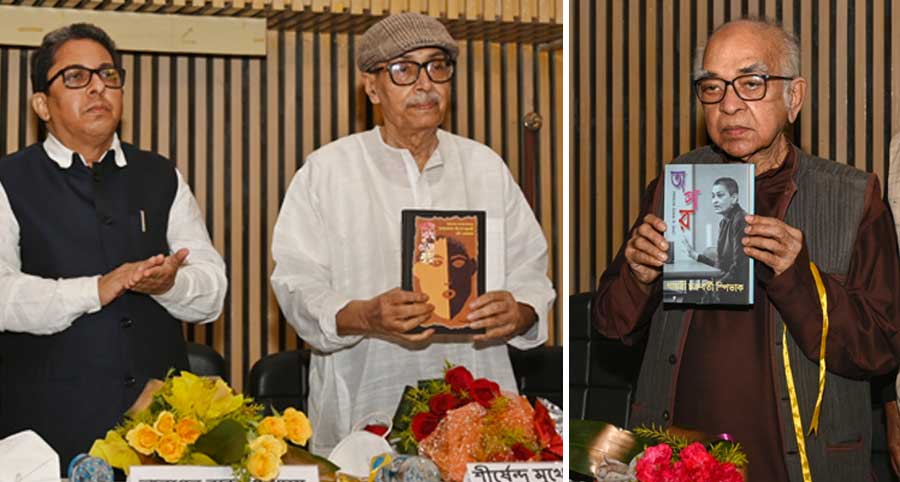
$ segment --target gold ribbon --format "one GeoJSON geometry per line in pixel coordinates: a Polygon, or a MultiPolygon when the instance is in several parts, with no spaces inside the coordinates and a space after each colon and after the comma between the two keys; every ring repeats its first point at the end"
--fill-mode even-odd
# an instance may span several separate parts
{"type": "MultiPolygon", "coordinates": [[[[800,457],[802,473],[804,482],[812,482],[811,474],[806,449],[799,404],[796,392],[790,361],[787,339],[787,326],[785,325],[783,331],[783,337],[782,341],[785,376],[790,399],[793,424],[798,447],[798,452],[800,457]]],[[[817,400],[810,426],[810,434],[817,434],[819,418],[825,386],[826,364],[825,358],[828,327],[827,304],[827,295],[818,270],[814,263],[810,262],[810,268],[815,281],[821,307],[823,323],[819,365],[819,383],[817,400]]]]}
{"type": "Polygon", "coordinates": [[[817,434],[819,422],[819,418],[823,396],[825,388],[826,366],[826,343],[829,326],[827,299],[827,294],[818,269],[814,263],[810,262],[810,268],[814,278],[822,311],[822,329],[819,364],[819,379],[817,399],[810,426],[810,434],[817,434]]]}

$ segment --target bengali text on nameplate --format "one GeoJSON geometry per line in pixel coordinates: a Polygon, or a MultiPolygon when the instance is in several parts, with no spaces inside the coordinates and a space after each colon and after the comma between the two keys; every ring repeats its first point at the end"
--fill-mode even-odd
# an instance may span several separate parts
{"type": "Polygon", "coordinates": [[[565,482],[563,476],[563,464],[559,462],[527,462],[525,463],[468,463],[464,482],[565,482]]]}

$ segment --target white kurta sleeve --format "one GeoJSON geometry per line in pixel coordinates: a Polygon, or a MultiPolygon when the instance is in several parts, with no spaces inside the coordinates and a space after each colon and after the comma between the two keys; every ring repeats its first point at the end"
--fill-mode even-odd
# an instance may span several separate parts
{"type": "Polygon", "coordinates": [[[183,321],[202,323],[216,320],[222,312],[227,286],[224,261],[212,244],[197,202],[180,173],[176,170],[178,184],[175,198],[170,209],[167,230],[167,240],[172,254],[183,248],[189,249],[189,255],[177,273],[173,287],[164,294],[151,296],[175,318],[183,321]]]}
{"type": "Polygon", "coordinates": [[[75,319],[87,313],[99,311],[101,307],[98,289],[98,276],[82,277],[67,279],[49,279],[23,273],[21,269],[21,262],[19,244],[19,225],[13,212],[4,188],[0,184],[0,331],[23,332],[38,335],[48,335],[62,331],[69,327],[75,319]]]}
{"type": "Polygon", "coordinates": [[[547,275],[548,267],[548,253],[546,240],[539,224],[519,187],[507,170],[504,177],[505,216],[506,268],[506,287],[518,302],[524,303],[532,307],[537,315],[538,320],[528,332],[512,339],[509,343],[518,349],[530,349],[544,344],[548,337],[548,325],[547,316],[555,297],[555,292],[547,275]]]}
{"type": "Polygon", "coordinates": [[[319,201],[313,190],[314,163],[308,162],[294,177],[287,192],[274,229],[272,249],[275,267],[271,280],[273,288],[283,313],[302,339],[320,352],[332,352],[354,345],[361,340],[363,336],[341,336],[337,334],[336,314],[351,301],[350,297],[334,289],[329,243],[335,241],[330,239],[323,219],[319,201]]]}
{"type": "Polygon", "coordinates": [[[900,133],[894,135],[890,143],[890,158],[887,193],[890,208],[892,212],[895,224],[895,228],[898,235],[898,239],[900,239],[900,133]]]}

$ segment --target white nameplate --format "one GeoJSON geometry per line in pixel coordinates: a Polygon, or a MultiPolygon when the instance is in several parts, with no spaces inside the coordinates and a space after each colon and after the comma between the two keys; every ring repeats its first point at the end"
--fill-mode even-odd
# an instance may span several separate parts
{"type": "MultiPolygon", "coordinates": [[[[210,467],[206,466],[156,465],[131,466],[127,482],[236,482],[231,467],[223,466],[210,467]]],[[[318,467],[314,465],[285,465],[280,468],[278,477],[274,481],[285,482],[319,482],[318,467]]]]}
{"type": "Polygon", "coordinates": [[[518,462],[514,463],[468,463],[464,482],[564,482],[563,466],[562,462],[518,462]]]}

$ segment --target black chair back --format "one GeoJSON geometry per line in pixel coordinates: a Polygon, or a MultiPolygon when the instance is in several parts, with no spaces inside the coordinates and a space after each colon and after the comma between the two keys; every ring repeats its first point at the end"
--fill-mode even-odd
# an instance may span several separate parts
{"type": "Polygon", "coordinates": [[[257,402],[267,407],[273,407],[281,412],[289,406],[307,412],[307,397],[309,392],[308,377],[310,354],[308,350],[298,349],[267,355],[256,362],[251,369],[246,390],[257,402]]]}
{"type": "Polygon", "coordinates": [[[561,346],[548,346],[544,345],[530,350],[520,350],[510,347],[509,352],[519,392],[528,397],[532,404],[537,396],[545,398],[559,407],[563,408],[563,351],[561,346]]]}
{"type": "Polygon", "coordinates": [[[592,292],[570,295],[569,344],[569,418],[580,419],[602,420],[623,427],[627,426],[632,398],[643,355],[644,346],[627,346],[620,342],[602,337],[593,327],[591,321],[591,305],[592,292]]]}
{"type": "Polygon", "coordinates": [[[223,380],[228,381],[226,365],[224,358],[214,349],[207,345],[188,342],[187,347],[188,364],[191,372],[197,375],[206,376],[217,376],[222,378],[223,380]]]}

